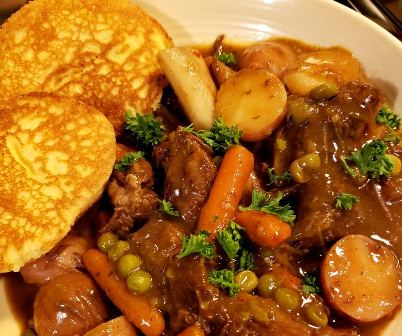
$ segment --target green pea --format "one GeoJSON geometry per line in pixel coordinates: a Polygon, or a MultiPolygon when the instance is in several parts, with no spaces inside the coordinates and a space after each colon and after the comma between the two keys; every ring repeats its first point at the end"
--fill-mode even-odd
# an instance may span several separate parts
{"type": "Polygon", "coordinates": [[[37,336],[37,334],[31,329],[26,329],[22,335],[23,336],[37,336]]]}
{"type": "Polygon", "coordinates": [[[311,305],[310,305],[306,308],[305,313],[310,323],[316,326],[320,327],[324,326],[328,324],[328,317],[323,308],[322,305],[316,303],[311,305]]]}
{"type": "Polygon", "coordinates": [[[118,260],[128,251],[129,247],[129,243],[125,241],[117,241],[108,251],[108,256],[109,260],[113,261],[117,261],[118,260]]]}
{"type": "Polygon", "coordinates": [[[262,304],[259,300],[253,300],[249,303],[249,307],[251,311],[251,315],[253,319],[254,320],[259,323],[263,324],[267,324],[271,321],[275,319],[275,317],[270,309],[266,309],[268,308],[262,304]]]}
{"type": "Polygon", "coordinates": [[[125,254],[119,259],[117,264],[117,268],[119,275],[123,278],[127,278],[131,273],[139,268],[142,263],[142,261],[140,257],[136,255],[130,254],[125,254]]]}
{"type": "Polygon", "coordinates": [[[321,163],[319,155],[315,153],[307,154],[293,161],[290,166],[289,170],[292,175],[292,177],[296,182],[301,183],[306,183],[310,181],[314,174],[318,172],[321,166],[321,163]]]}
{"type": "Polygon", "coordinates": [[[240,289],[246,292],[250,292],[254,290],[257,287],[258,283],[258,279],[254,272],[247,270],[238,273],[235,277],[235,281],[240,287],[240,289]]]}
{"type": "Polygon", "coordinates": [[[102,252],[107,253],[110,248],[118,241],[118,237],[114,234],[110,232],[106,232],[108,233],[104,233],[98,238],[97,245],[98,247],[102,252]]]}
{"type": "Polygon", "coordinates": [[[333,97],[337,95],[339,91],[339,89],[337,85],[333,83],[328,82],[320,85],[311,90],[310,95],[311,98],[317,100],[328,99],[333,97]]]}
{"type": "Polygon", "coordinates": [[[293,310],[297,309],[300,305],[300,299],[299,295],[296,290],[290,288],[280,287],[274,291],[274,298],[277,304],[283,309],[292,311],[293,310]]]}
{"type": "Polygon", "coordinates": [[[288,115],[291,119],[296,125],[301,125],[305,123],[309,118],[317,112],[315,107],[308,100],[304,98],[296,98],[298,99],[293,99],[289,100],[287,107],[287,111],[288,115]]]}
{"type": "Polygon", "coordinates": [[[401,162],[399,158],[396,155],[392,154],[385,154],[386,157],[389,158],[393,165],[393,167],[391,175],[399,175],[399,174],[401,170],[401,162]]]}
{"type": "Polygon", "coordinates": [[[271,274],[265,274],[260,277],[258,284],[258,292],[260,296],[265,297],[271,297],[275,289],[280,285],[281,281],[275,275],[271,274]]]}
{"type": "Polygon", "coordinates": [[[139,270],[135,271],[127,277],[126,282],[127,285],[130,290],[134,293],[140,293],[138,294],[144,293],[149,290],[152,284],[152,279],[151,275],[147,272],[142,270],[139,270]]]}

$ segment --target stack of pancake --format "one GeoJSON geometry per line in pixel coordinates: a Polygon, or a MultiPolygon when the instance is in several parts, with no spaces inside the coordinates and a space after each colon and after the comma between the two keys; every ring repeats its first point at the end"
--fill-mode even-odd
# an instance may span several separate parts
{"type": "Polygon", "coordinates": [[[172,41],[157,22],[128,0],[33,0],[16,13],[0,28],[0,252],[0,272],[17,271],[26,263],[46,253],[68,232],[78,217],[98,199],[111,173],[115,159],[115,135],[121,135],[125,110],[133,110],[144,113],[152,112],[159,103],[165,80],[156,60],[157,52],[172,46],[172,41]]]}

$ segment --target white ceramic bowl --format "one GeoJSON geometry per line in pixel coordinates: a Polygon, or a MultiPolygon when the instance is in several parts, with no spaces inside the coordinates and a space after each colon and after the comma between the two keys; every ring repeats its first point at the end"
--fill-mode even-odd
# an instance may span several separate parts
{"type": "MultiPolygon", "coordinates": [[[[241,40],[259,40],[273,36],[285,36],[303,40],[310,43],[326,46],[339,45],[346,47],[354,53],[363,64],[369,77],[387,96],[394,106],[396,112],[402,115],[402,43],[372,22],[358,14],[330,0],[245,0],[241,1],[225,0],[139,0],[134,2],[140,5],[156,18],[167,30],[177,45],[184,45],[206,43],[212,42],[218,34],[224,33],[230,38],[241,40]]],[[[19,336],[20,332],[7,306],[1,282],[0,283],[0,335],[19,336]]],[[[392,336],[401,335],[402,325],[402,313],[399,313],[384,331],[383,335],[392,336]]]]}

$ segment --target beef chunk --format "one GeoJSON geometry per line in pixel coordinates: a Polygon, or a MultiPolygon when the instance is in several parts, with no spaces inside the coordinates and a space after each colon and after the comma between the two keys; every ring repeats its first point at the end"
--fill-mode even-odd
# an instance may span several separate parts
{"type": "Polygon", "coordinates": [[[153,157],[157,164],[165,169],[164,198],[171,202],[175,208],[179,210],[183,220],[192,228],[198,219],[201,206],[206,200],[216,174],[216,167],[212,159],[212,150],[200,139],[194,135],[179,128],[178,130],[170,134],[169,139],[153,150],[153,157]]]}
{"type": "Polygon", "coordinates": [[[133,164],[130,168],[127,173],[116,172],[108,187],[108,194],[112,203],[115,208],[115,211],[110,221],[100,231],[105,232],[111,231],[118,232],[121,236],[126,237],[130,231],[135,222],[139,221],[143,221],[149,218],[154,212],[158,205],[158,195],[150,189],[153,184],[153,174],[151,164],[145,160],[141,159],[133,164]]]}

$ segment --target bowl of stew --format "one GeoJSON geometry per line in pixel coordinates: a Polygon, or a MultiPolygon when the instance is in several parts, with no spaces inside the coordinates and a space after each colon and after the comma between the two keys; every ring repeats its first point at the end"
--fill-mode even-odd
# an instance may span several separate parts
{"type": "MultiPolygon", "coordinates": [[[[167,136],[150,154],[153,167],[145,160],[138,159],[127,171],[114,171],[108,189],[109,198],[114,202],[110,188],[117,187],[130,174],[162,174],[163,178],[155,187],[162,201],[160,209],[140,220],[141,226],[130,232],[111,226],[96,234],[98,250],[114,262],[121,277],[126,278],[128,289],[146,296],[169,317],[168,336],[188,329],[196,335],[397,335],[402,326],[400,283],[402,250],[401,210],[402,188],[398,116],[402,114],[402,66],[402,43],[366,18],[331,1],[212,1],[141,1],[135,1],[163,25],[178,46],[192,47],[161,54],[159,60],[170,84],[164,93],[161,110],[155,114],[158,121],[166,122],[167,136]],[[194,57],[202,58],[216,86],[213,108],[220,117],[212,122],[199,114],[208,114],[208,101],[197,107],[197,98],[186,101],[177,82],[192,83],[174,61],[183,56],[191,65],[194,57]],[[236,201],[228,191],[241,189],[236,201]],[[125,249],[125,242],[129,242],[129,254],[125,249]],[[179,174],[186,170],[186,178],[179,174]]],[[[20,335],[19,327],[8,307],[6,295],[0,291],[0,328],[11,336],[20,335]]],[[[200,79],[199,89],[208,96],[208,84],[200,79]]],[[[16,305],[30,314],[32,310],[21,302],[16,305]]],[[[30,297],[30,288],[25,288],[21,298],[30,297]]],[[[94,262],[100,256],[95,253],[86,257],[94,262]]],[[[122,146],[120,160],[129,151],[122,146]]],[[[92,275],[90,263],[83,261],[92,275]]]]}

